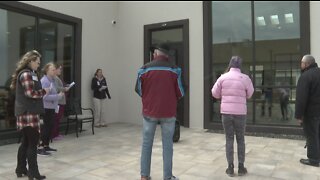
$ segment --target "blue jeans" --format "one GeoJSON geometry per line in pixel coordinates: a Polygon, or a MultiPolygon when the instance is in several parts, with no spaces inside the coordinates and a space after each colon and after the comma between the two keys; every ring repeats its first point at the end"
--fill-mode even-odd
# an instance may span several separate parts
{"type": "Polygon", "coordinates": [[[157,124],[160,122],[161,126],[162,141],[163,153],[163,171],[164,179],[170,179],[172,176],[172,168],[173,146],[173,137],[175,126],[176,117],[168,118],[154,118],[144,117],[143,124],[143,139],[141,157],[141,176],[150,176],[150,173],[151,159],[153,142],[157,124]]]}

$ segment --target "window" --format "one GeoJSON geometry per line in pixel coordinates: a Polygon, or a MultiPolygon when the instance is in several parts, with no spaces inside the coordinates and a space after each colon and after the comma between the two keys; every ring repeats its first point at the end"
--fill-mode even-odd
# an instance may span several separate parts
{"type": "MultiPolygon", "coordinates": [[[[80,87],[81,85],[80,77],[81,61],[81,19],[75,18],[25,4],[18,2],[0,2],[0,19],[1,23],[0,30],[0,59],[1,63],[0,72],[0,132],[6,130],[16,130],[16,121],[14,115],[14,92],[11,92],[9,87],[11,82],[10,78],[16,68],[16,64],[20,59],[21,55],[30,50],[35,49],[39,51],[42,55],[41,64],[40,68],[45,64],[49,62],[56,62],[62,64],[64,69],[63,70],[62,78],[67,84],[75,80],[80,87]]],[[[70,96],[81,95],[80,88],[73,88],[69,94],[70,96]]],[[[7,139],[10,135],[6,134],[7,139]]]]}
{"type": "Polygon", "coordinates": [[[276,2],[272,1],[249,1],[239,2],[213,1],[211,2],[204,2],[205,31],[204,35],[205,57],[205,126],[210,127],[212,123],[221,121],[220,114],[220,101],[212,99],[210,91],[217,78],[224,72],[228,65],[231,56],[238,55],[242,57],[244,61],[242,65],[242,72],[248,75],[254,83],[255,91],[253,98],[248,101],[248,109],[247,120],[248,124],[267,125],[277,125],[294,126],[298,125],[294,119],[294,114],[295,94],[296,84],[300,74],[300,67],[299,63],[302,56],[310,52],[309,41],[309,4],[305,2],[291,1],[276,2]],[[285,94],[286,98],[282,98],[285,94]]]}

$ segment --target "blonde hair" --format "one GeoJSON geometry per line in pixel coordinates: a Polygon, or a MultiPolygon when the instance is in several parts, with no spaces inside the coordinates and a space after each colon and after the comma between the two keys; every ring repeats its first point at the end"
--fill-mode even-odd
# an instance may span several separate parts
{"type": "Polygon", "coordinates": [[[53,66],[55,69],[56,67],[56,65],[52,62],[47,63],[43,68],[42,71],[43,74],[47,75],[47,73],[50,67],[53,66]]]}
{"type": "Polygon", "coordinates": [[[37,51],[35,50],[31,50],[24,54],[20,60],[17,64],[17,67],[14,73],[13,73],[10,87],[13,91],[16,87],[17,77],[22,70],[28,67],[30,62],[32,61],[36,61],[38,59],[36,58],[41,58],[41,54],[37,51]]]}

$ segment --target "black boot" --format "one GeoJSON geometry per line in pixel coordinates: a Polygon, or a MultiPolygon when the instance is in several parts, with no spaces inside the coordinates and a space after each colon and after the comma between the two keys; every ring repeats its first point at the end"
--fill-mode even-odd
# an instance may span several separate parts
{"type": "Polygon", "coordinates": [[[29,176],[31,175],[28,176],[29,180],[41,180],[46,179],[46,176],[41,175],[35,176],[29,176]]]}
{"type": "Polygon", "coordinates": [[[239,176],[243,176],[243,175],[247,174],[247,169],[245,168],[243,163],[239,163],[238,170],[238,174],[239,176]]]}
{"type": "Polygon", "coordinates": [[[18,178],[20,177],[27,176],[28,172],[28,170],[27,169],[23,170],[17,170],[16,168],[16,174],[18,178]]]}
{"type": "Polygon", "coordinates": [[[27,149],[25,145],[21,144],[18,150],[17,159],[17,166],[15,171],[17,176],[18,177],[22,177],[27,175],[28,173],[28,171],[26,167],[27,165],[27,149]]]}
{"type": "Polygon", "coordinates": [[[234,175],[234,164],[232,163],[230,164],[229,164],[227,169],[226,170],[226,174],[231,177],[235,176],[234,175]]]}

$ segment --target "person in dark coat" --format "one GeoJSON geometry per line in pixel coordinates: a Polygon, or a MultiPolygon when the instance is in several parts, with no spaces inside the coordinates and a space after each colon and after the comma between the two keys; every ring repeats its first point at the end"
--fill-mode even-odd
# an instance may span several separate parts
{"type": "Polygon", "coordinates": [[[309,55],[305,55],[301,61],[301,75],[298,81],[296,93],[295,116],[297,120],[303,127],[304,132],[306,136],[307,144],[307,159],[299,159],[302,164],[314,166],[319,167],[320,157],[320,137],[319,133],[320,129],[320,70],[313,56],[309,55]]]}
{"type": "Polygon", "coordinates": [[[92,77],[91,88],[93,91],[93,98],[95,117],[95,127],[107,127],[106,119],[105,115],[106,97],[107,95],[109,100],[110,99],[111,99],[110,93],[109,92],[107,83],[105,78],[102,73],[102,71],[101,69],[97,69],[95,74],[93,78],[92,77]]]}

